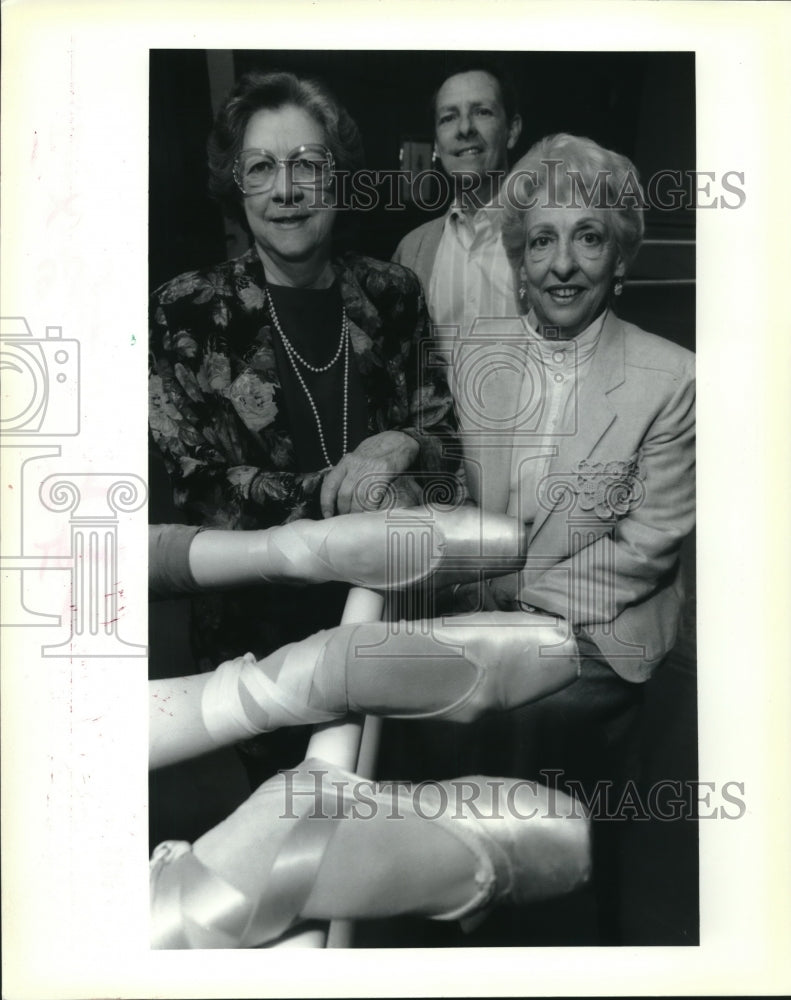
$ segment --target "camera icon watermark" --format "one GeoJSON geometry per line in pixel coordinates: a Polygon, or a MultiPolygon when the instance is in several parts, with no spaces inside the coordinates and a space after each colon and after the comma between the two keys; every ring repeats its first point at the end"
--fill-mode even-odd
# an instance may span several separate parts
{"type": "Polygon", "coordinates": [[[4,472],[2,549],[0,559],[3,582],[0,627],[69,628],[62,640],[41,646],[42,657],[145,656],[145,645],[128,641],[119,634],[120,622],[127,609],[119,555],[119,533],[128,515],[144,507],[148,486],[135,474],[75,470],[52,475],[52,461],[60,458],[66,443],[54,439],[80,435],[80,346],[78,340],[63,337],[61,326],[46,326],[44,338],[35,338],[25,317],[1,317],[0,322],[0,374],[2,378],[2,401],[0,407],[0,445],[4,472]],[[69,513],[68,521],[60,527],[47,513],[69,513]]]}
{"type": "MultiPolygon", "coordinates": [[[[574,342],[559,342],[550,352],[558,363],[562,361],[566,375],[548,366],[535,341],[527,336],[520,318],[478,317],[464,336],[458,326],[435,326],[433,340],[420,346],[423,352],[421,370],[428,373],[442,372],[446,377],[453,396],[459,427],[466,441],[493,448],[534,443],[537,437],[546,435],[546,416],[551,400],[550,379],[562,380],[573,374],[584,358],[574,342]]],[[[579,430],[578,383],[573,377],[569,387],[570,395],[563,422],[552,428],[552,437],[574,436],[579,430]]],[[[552,337],[547,338],[552,349],[552,337]]]]}
{"type": "Polygon", "coordinates": [[[62,327],[46,326],[45,338],[35,338],[26,320],[22,317],[0,318],[0,372],[3,382],[2,400],[0,404],[0,434],[18,436],[76,436],[80,429],[80,393],[79,386],[80,364],[79,341],[62,338],[62,327]]]}

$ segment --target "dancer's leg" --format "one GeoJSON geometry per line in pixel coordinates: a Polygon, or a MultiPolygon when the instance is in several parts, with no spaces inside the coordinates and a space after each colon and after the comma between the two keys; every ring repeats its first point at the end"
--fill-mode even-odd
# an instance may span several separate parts
{"type": "Polygon", "coordinates": [[[235,586],[265,581],[289,584],[317,583],[336,580],[370,588],[388,590],[412,587],[440,575],[443,583],[463,581],[517,571],[523,567],[526,556],[526,532],[523,524],[516,519],[470,507],[444,512],[417,506],[399,512],[396,518],[390,511],[344,515],[320,521],[301,520],[263,530],[238,532],[211,530],[197,533],[189,548],[189,565],[196,583],[202,587],[235,586]]]}
{"type": "Polygon", "coordinates": [[[560,793],[513,779],[472,778],[417,788],[375,790],[371,783],[315,759],[266,783],[229,818],[197,841],[193,851],[168,861],[168,846],[155,857],[152,880],[155,947],[245,947],[272,940],[303,919],[366,918],[418,913],[440,919],[457,919],[509,898],[517,903],[549,897],[573,890],[588,878],[590,853],[588,823],[570,799],[560,793]]]}
{"type": "Polygon", "coordinates": [[[505,710],[530,702],[570,684],[578,675],[577,646],[565,623],[553,617],[504,612],[487,612],[456,619],[394,624],[379,622],[339,626],[283,648],[256,664],[244,659],[236,669],[238,688],[216,676],[205,689],[204,704],[215,710],[222,692],[234,696],[233,712],[248,720],[251,732],[340,717],[351,711],[390,716],[430,717],[469,721],[488,711],[505,710]]]}
{"type": "Polygon", "coordinates": [[[577,646],[565,623],[553,617],[504,612],[486,612],[461,618],[414,623],[366,623],[336,627],[284,647],[259,662],[250,653],[223,664],[212,674],[150,683],[150,766],[156,767],[285,726],[316,724],[339,718],[351,712],[396,717],[443,719],[467,723],[488,712],[509,710],[545,696],[573,682],[578,674],[577,646]]]}

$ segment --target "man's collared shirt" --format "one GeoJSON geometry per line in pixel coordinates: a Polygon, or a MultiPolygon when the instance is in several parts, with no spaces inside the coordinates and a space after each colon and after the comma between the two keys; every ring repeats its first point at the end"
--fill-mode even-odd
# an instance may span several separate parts
{"type": "Polygon", "coordinates": [[[434,326],[459,327],[459,336],[466,337],[477,317],[512,317],[518,315],[514,275],[501,240],[501,210],[487,205],[468,217],[457,208],[451,209],[446,218],[428,290],[429,311],[434,326]]]}

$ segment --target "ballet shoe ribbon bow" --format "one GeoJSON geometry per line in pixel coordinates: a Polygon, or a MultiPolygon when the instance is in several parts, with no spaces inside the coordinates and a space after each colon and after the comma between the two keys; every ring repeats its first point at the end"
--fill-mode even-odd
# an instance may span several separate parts
{"type": "Polygon", "coordinates": [[[278,938],[300,920],[301,914],[312,891],[325,853],[337,827],[316,817],[304,814],[292,827],[287,840],[275,858],[257,903],[209,869],[195,856],[189,842],[167,841],[159,845],[152,854],[150,874],[152,949],[207,949],[253,947],[278,938]]]}
{"type": "Polygon", "coordinates": [[[159,949],[236,948],[248,924],[252,907],[245,895],[217,876],[196,858],[189,843],[180,841],[166,841],[156,847],[152,855],[150,874],[152,947],[159,949]]]}

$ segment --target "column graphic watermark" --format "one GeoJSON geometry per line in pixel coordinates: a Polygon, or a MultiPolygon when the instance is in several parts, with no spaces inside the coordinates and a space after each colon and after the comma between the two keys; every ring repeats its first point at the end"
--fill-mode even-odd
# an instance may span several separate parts
{"type": "Polygon", "coordinates": [[[43,657],[93,657],[146,656],[147,646],[123,639],[118,625],[124,610],[124,595],[119,558],[119,516],[142,509],[148,488],[140,476],[124,473],[73,472],[52,474],[52,463],[62,457],[64,443],[81,433],[80,342],[64,336],[61,326],[46,326],[44,337],[35,337],[25,317],[0,317],[0,375],[2,379],[2,401],[0,407],[0,453],[3,469],[3,527],[0,566],[3,600],[0,627],[68,627],[69,635],[63,641],[42,645],[43,657]],[[64,616],[62,602],[55,608],[38,609],[35,602],[48,599],[47,588],[40,585],[53,573],[68,574],[68,611],[64,616]],[[42,537],[37,533],[37,516],[45,511],[70,514],[58,536],[42,537]]]}

